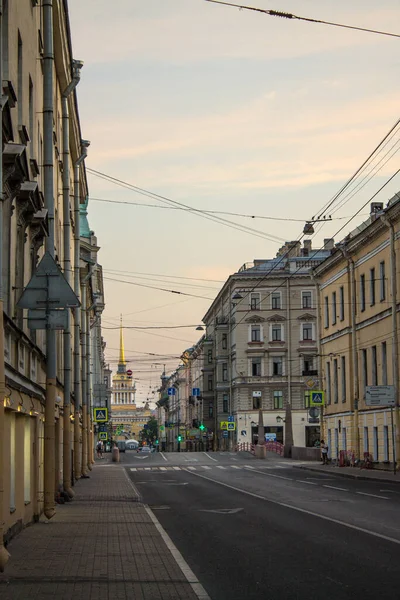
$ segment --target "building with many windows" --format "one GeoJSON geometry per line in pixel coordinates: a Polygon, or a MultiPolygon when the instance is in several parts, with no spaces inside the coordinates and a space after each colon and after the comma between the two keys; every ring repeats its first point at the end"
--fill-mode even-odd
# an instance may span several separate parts
{"type": "Polygon", "coordinates": [[[317,359],[317,341],[318,337],[316,288],[309,271],[329,256],[334,246],[332,240],[325,240],[324,250],[312,250],[311,241],[305,240],[303,248],[299,242],[287,242],[280,250],[275,258],[270,260],[257,260],[242,267],[228,279],[203,318],[206,328],[204,351],[204,371],[203,394],[212,410],[216,446],[223,448],[233,447],[236,443],[257,441],[259,411],[262,410],[265,433],[288,446],[313,446],[319,439],[319,418],[309,416],[309,388],[319,386],[317,359]],[[227,421],[229,416],[233,417],[237,428],[226,436],[221,429],[221,422],[227,421]]]}
{"type": "Polygon", "coordinates": [[[314,269],[314,275],[318,283],[320,314],[320,365],[325,393],[324,436],[329,445],[331,458],[338,458],[341,450],[350,450],[358,457],[363,457],[363,453],[370,453],[374,461],[386,463],[393,460],[393,451],[390,409],[386,406],[367,406],[366,401],[366,386],[394,386],[395,400],[396,457],[400,457],[400,427],[398,401],[399,370],[398,357],[398,324],[399,294],[397,282],[397,267],[400,249],[400,195],[396,195],[384,209],[383,203],[372,203],[370,218],[347,236],[336,248],[329,258],[314,269]]]}

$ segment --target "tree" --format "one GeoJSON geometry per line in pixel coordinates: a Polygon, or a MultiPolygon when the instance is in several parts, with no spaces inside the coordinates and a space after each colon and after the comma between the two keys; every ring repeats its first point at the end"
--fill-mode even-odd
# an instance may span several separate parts
{"type": "Polygon", "coordinates": [[[149,444],[153,444],[158,438],[158,425],[157,421],[154,417],[150,417],[145,428],[140,432],[141,439],[146,441],[149,444]]]}

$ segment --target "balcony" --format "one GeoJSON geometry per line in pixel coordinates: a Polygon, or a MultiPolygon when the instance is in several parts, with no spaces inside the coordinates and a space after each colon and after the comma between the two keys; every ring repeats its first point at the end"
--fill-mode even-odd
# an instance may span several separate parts
{"type": "Polygon", "coordinates": [[[318,370],[303,370],[302,372],[302,376],[305,377],[311,377],[318,376],[318,370]]]}

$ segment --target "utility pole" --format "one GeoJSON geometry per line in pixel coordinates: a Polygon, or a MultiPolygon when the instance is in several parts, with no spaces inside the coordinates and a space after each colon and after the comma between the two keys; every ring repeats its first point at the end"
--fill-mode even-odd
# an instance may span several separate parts
{"type": "MultiPolygon", "coordinates": [[[[44,162],[43,166],[44,182],[44,196],[45,206],[48,211],[49,234],[46,240],[46,250],[54,260],[55,254],[55,223],[53,147],[53,115],[54,111],[53,90],[54,49],[53,44],[53,0],[42,0],[43,18],[43,123],[44,134],[43,143],[44,162]]],[[[55,410],[57,390],[57,359],[56,334],[55,330],[47,326],[46,333],[46,394],[44,436],[44,515],[49,519],[55,515],[55,410]]]]}
{"type": "MultiPolygon", "coordinates": [[[[1,155],[0,158],[0,572],[3,572],[10,556],[4,545],[4,531],[5,527],[4,514],[5,505],[4,496],[4,453],[5,437],[4,433],[5,429],[5,412],[3,399],[6,397],[5,374],[4,351],[4,311],[3,282],[2,278],[3,268],[3,204],[4,200],[3,191],[3,163],[2,148],[3,144],[1,143],[0,148],[1,155]]],[[[3,4],[2,0],[0,2],[0,81],[3,81],[3,41],[2,28],[3,24],[2,20],[3,4]]],[[[1,94],[0,103],[0,116],[2,122],[2,115],[5,98],[1,94]]],[[[1,141],[2,143],[2,132],[1,134],[1,141]]]]}

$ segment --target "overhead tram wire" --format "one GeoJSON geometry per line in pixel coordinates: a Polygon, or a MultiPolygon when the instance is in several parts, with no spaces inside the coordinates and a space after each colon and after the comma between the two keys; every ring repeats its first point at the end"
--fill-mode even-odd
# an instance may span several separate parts
{"type": "Polygon", "coordinates": [[[130,189],[136,192],[168,204],[179,206],[188,212],[200,217],[223,225],[251,235],[265,239],[274,243],[280,243],[285,240],[282,238],[236,223],[218,216],[206,214],[202,211],[193,208],[188,205],[158,194],[145,190],[134,185],[114,177],[88,167],[86,167],[86,171],[97,177],[125,188],[130,189]]]}
{"type": "Polygon", "coordinates": [[[262,13],[271,16],[314,23],[320,24],[353,30],[385,36],[400,38],[400,34],[371,29],[362,27],[343,24],[317,19],[298,16],[290,13],[269,9],[265,9],[232,3],[221,0],[205,0],[206,2],[233,7],[243,10],[247,10],[262,13]]]}
{"type": "Polygon", "coordinates": [[[130,279],[137,280],[144,280],[144,282],[150,282],[166,284],[172,284],[193,289],[215,290],[219,290],[221,288],[214,286],[209,286],[198,284],[183,282],[170,281],[162,279],[151,277],[133,275],[126,273],[120,274],[120,272],[115,272],[112,270],[103,269],[103,272],[108,275],[119,275],[130,279]]]}
{"type": "MultiPolygon", "coordinates": [[[[332,236],[335,237],[366,207],[400,172],[400,167],[379,189],[372,197],[368,199],[366,203],[357,211],[356,211],[353,216],[332,236]]],[[[289,280],[300,271],[302,267],[299,267],[298,269],[285,278],[284,282],[268,293],[268,297],[272,293],[277,290],[281,287],[289,280]]],[[[267,277],[270,274],[274,271],[273,267],[256,285],[253,289],[246,293],[246,297],[256,289],[267,277]]],[[[241,324],[246,317],[251,311],[247,310],[241,320],[234,324],[232,331],[237,327],[237,325],[241,324]]],[[[314,256],[324,248],[322,247],[317,250],[313,254],[309,256],[309,260],[312,260],[314,256]]],[[[230,316],[231,318],[232,312],[230,316]]]]}
{"type": "Polygon", "coordinates": [[[109,277],[104,277],[104,281],[105,280],[132,285],[149,289],[152,289],[169,293],[186,296],[201,299],[208,300],[212,300],[211,298],[180,291],[174,290],[153,286],[151,286],[135,282],[130,281],[126,281],[118,279],[114,279],[109,277]]]}
{"type": "MultiPolygon", "coordinates": [[[[110,270],[104,269],[106,271],[122,274],[126,273],[130,274],[143,275],[153,276],[157,277],[159,276],[167,278],[183,279],[188,280],[209,282],[224,283],[224,280],[209,279],[203,278],[187,277],[176,275],[159,274],[128,271],[119,270],[115,269],[110,270]]],[[[304,218],[303,220],[300,222],[304,222],[304,218]]]]}

